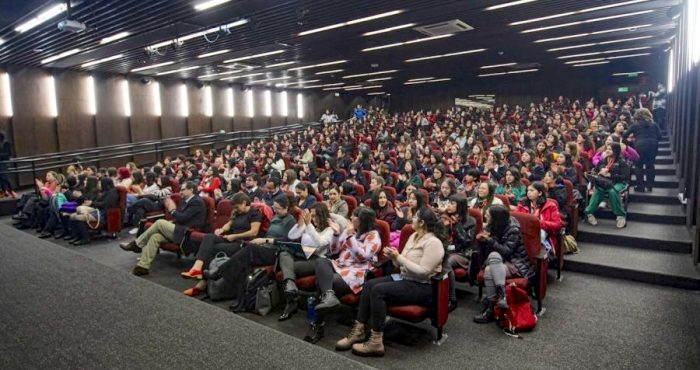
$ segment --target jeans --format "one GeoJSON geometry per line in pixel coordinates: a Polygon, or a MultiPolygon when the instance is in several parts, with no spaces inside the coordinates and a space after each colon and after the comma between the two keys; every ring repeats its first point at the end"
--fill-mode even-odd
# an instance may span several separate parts
{"type": "Polygon", "coordinates": [[[365,282],[360,299],[357,321],[365,324],[369,324],[372,330],[377,331],[383,331],[388,305],[404,305],[413,304],[428,305],[432,304],[433,298],[433,289],[431,285],[408,280],[393,281],[392,276],[386,276],[380,278],[372,279],[365,282]]]}

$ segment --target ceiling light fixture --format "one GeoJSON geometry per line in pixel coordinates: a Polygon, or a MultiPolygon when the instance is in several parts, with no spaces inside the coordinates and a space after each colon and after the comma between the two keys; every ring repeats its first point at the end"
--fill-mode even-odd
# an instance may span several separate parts
{"type": "Polygon", "coordinates": [[[419,78],[409,79],[407,82],[421,81],[434,79],[434,77],[425,77],[423,78],[419,78]]]}
{"type": "Polygon", "coordinates": [[[252,59],[267,56],[279,54],[284,52],[286,50],[277,50],[273,51],[267,52],[246,56],[232,59],[226,60],[222,63],[227,64],[232,63],[240,61],[252,59]]]}
{"type": "Polygon", "coordinates": [[[241,19],[225,25],[211,28],[173,39],[161,42],[151,45],[145,47],[145,51],[152,51],[164,46],[167,46],[173,44],[181,44],[186,41],[212,33],[218,32],[222,30],[227,30],[231,28],[243,25],[248,23],[248,19],[241,19]]]}
{"type": "Polygon", "coordinates": [[[207,53],[202,54],[197,56],[197,58],[204,58],[208,57],[222,54],[230,52],[230,49],[223,49],[225,50],[221,50],[207,53]]]}
{"type": "Polygon", "coordinates": [[[446,34],[442,35],[434,36],[423,38],[415,39],[403,42],[382,45],[363,49],[361,51],[365,52],[383,49],[411,44],[424,42],[436,39],[440,39],[448,37],[454,36],[454,34],[446,34]]]}
{"type": "Polygon", "coordinates": [[[384,86],[382,85],[372,85],[368,86],[364,86],[350,87],[345,87],[344,89],[349,91],[352,90],[372,89],[377,88],[381,88],[384,86]]]}
{"type": "Polygon", "coordinates": [[[196,77],[199,79],[202,79],[214,77],[222,75],[232,74],[241,72],[244,70],[233,70],[231,71],[221,72],[219,73],[209,74],[196,77]]]}
{"type": "Polygon", "coordinates": [[[427,60],[440,58],[447,57],[462,55],[476,53],[486,51],[484,50],[488,50],[484,48],[480,49],[475,49],[457,52],[443,54],[423,57],[410,59],[405,60],[404,62],[414,62],[427,60]]]}
{"type": "Polygon", "coordinates": [[[396,10],[374,15],[353,20],[322,27],[305,31],[299,33],[298,36],[303,36],[311,34],[325,31],[346,26],[369,21],[372,20],[382,18],[399,14],[403,12],[403,10],[396,10]]]}
{"type": "Polygon", "coordinates": [[[398,72],[398,70],[383,70],[385,71],[380,71],[368,73],[349,75],[344,76],[341,78],[345,79],[361,77],[377,75],[392,73],[398,72]]]}
{"type": "Polygon", "coordinates": [[[504,72],[491,73],[487,74],[479,74],[478,77],[487,77],[505,75],[510,74],[514,74],[529,73],[538,71],[540,69],[523,69],[525,70],[520,70],[504,72]]]}
{"type": "Polygon", "coordinates": [[[46,64],[75,54],[81,51],[80,49],[71,49],[73,50],[66,51],[57,55],[41,60],[41,64],[46,64]]]}
{"type": "Polygon", "coordinates": [[[222,81],[232,80],[234,79],[241,78],[252,77],[264,74],[262,73],[254,73],[250,74],[237,76],[228,77],[220,79],[222,81]]]}
{"type": "Polygon", "coordinates": [[[22,33],[27,31],[66,11],[67,7],[65,3],[61,3],[54,6],[40,13],[36,16],[17,26],[15,29],[16,32],[22,33]]]}
{"type": "Polygon", "coordinates": [[[515,6],[519,5],[536,1],[537,0],[516,0],[518,1],[514,1],[506,3],[490,6],[484,9],[485,10],[487,11],[500,9],[508,7],[515,6]]]}
{"type": "Polygon", "coordinates": [[[298,67],[288,69],[287,71],[290,71],[301,70],[320,67],[333,65],[340,64],[348,62],[348,60],[339,60],[335,61],[317,64],[298,67]]]}
{"type": "Polygon", "coordinates": [[[195,10],[200,11],[202,11],[228,2],[232,0],[210,0],[194,5],[195,10]]]}
{"type": "Polygon", "coordinates": [[[105,62],[117,59],[123,57],[123,54],[120,54],[97,60],[90,61],[85,63],[81,65],[81,68],[84,68],[99,64],[105,62]]]}
{"type": "Polygon", "coordinates": [[[568,61],[564,63],[566,64],[575,64],[593,62],[602,61],[606,59],[607,58],[594,58],[590,59],[580,60],[568,61]]]}
{"type": "Polygon", "coordinates": [[[620,53],[624,52],[642,50],[651,49],[651,46],[643,46],[645,47],[640,47],[624,49],[612,50],[598,52],[594,52],[578,54],[561,56],[557,57],[557,59],[567,59],[579,57],[583,56],[587,56],[605,54],[620,53]]]}
{"type": "Polygon", "coordinates": [[[368,92],[367,95],[381,95],[385,94],[385,92],[368,92]]]}
{"type": "Polygon", "coordinates": [[[452,79],[450,78],[441,78],[437,79],[433,79],[408,81],[403,84],[406,85],[411,85],[418,84],[431,83],[447,81],[449,81],[452,79]]]}
{"type": "Polygon", "coordinates": [[[552,29],[567,27],[583,24],[598,22],[607,20],[627,17],[649,13],[654,12],[653,8],[652,10],[647,10],[634,12],[604,17],[599,17],[585,20],[566,23],[548,26],[525,30],[520,33],[528,33],[539,32],[552,29]]]}
{"type": "Polygon", "coordinates": [[[284,62],[272,64],[264,66],[264,68],[271,68],[283,66],[289,65],[297,63],[296,61],[287,61],[289,62],[284,62]]]}
{"type": "Polygon", "coordinates": [[[533,42],[537,43],[556,41],[573,38],[583,37],[593,35],[622,31],[635,31],[639,29],[639,28],[643,28],[652,26],[652,24],[642,24],[644,25],[639,25],[620,28],[611,29],[592,32],[571,35],[551,38],[540,39],[533,42]]]}
{"type": "Polygon", "coordinates": [[[125,38],[125,37],[129,36],[130,32],[121,32],[114,35],[107,37],[103,38],[100,42],[100,44],[105,44],[110,43],[119,39],[125,38]]]}
{"type": "Polygon", "coordinates": [[[609,57],[605,58],[609,60],[620,59],[629,58],[634,57],[651,55],[651,53],[639,53],[637,54],[632,54],[617,56],[609,57]]]}
{"type": "Polygon", "coordinates": [[[382,77],[380,78],[368,79],[367,82],[372,82],[379,81],[390,80],[394,78],[392,77],[382,77]]]}
{"type": "Polygon", "coordinates": [[[137,72],[150,69],[156,68],[173,64],[175,63],[172,61],[169,62],[160,63],[152,65],[151,65],[130,70],[130,72],[137,72]]]}
{"type": "Polygon", "coordinates": [[[613,73],[612,76],[626,76],[639,74],[646,73],[643,71],[634,71],[636,72],[631,72],[617,73],[613,73]]]}
{"type": "Polygon", "coordinates": [[[406,24],[390,27],[377,30],[364,33],[361,35],[365,37],[374,35],[393,31],[406,28],[412,27],[416,25],[416,23],[410,23],[406,24]]]}
{"type": "Polygon", "coordinates": [[[623,6],[637,3],[646,2],[650,0],[633,0],[619,3],[601,6],[574,11],[566,12],[554,15],[513,22],[508,25],[512,26],[530,23],[563,17],[578,14],[586,13],[610,8],[623,6]]]}
{"type": "Polygon", "coordinates": [[[598,65],[610,63],[610,61],[605,60],[603,61],[594,62],[586,63],[574,64],[573,67],[580,67],[598,65]]]}
{"type": "Polygon", "coordinates": [[[321,89],[325,91],[340,90],[344,88],[340,87],[329,87],[327,88],[326,88],[321,89]]]}
{"type": "Polygon", "coordinates": [[[602,42],[590,43],[563,47],[547,49],[548,52],[573,49],[578,48],[582,48],[599,45],[604,45],[616,43],[646,39],[652,38],[653,36],[650,35],[646,36],[642,36],[622,39],[606,41],[602,42]]]}
{"type": "Polygon", "coordinates": [[[337,70],[331,70],[318,72],[314,73],[317,75],[330,74],[341,72],[345,70],[343,69],[335,69],[337,70]]]}
{"type": "Polygon", "coordinates": [[[193,66],[191,67],[187,67],[174,70],[171,70],[157,73],[156,76],[158,76],[176,73],[196,69],[202,67],[200,66],[193,66]]]}
{"type": "Polygon", "coordinates": [[[518,64],[514,62],[510,62],[512,63],[508,63],[493,65],[481,66],[480,69],[486,69],[502,67],[509,66],[513,66],[518,64]]]}
{"type": "Polygon", "coordinates": [[[4,41],[1,37],[0,40],[0,45],[4,43],[5,41],[5,39],[4,41]]]}
{"type": "Polygon", "coordinates": [[[269,82],[283,80],[293,78],[290,76],[284,76],[282,77],[272,78],[260,80],[249,81],[250,84],[260,83],[264,83],[269,82]]]}

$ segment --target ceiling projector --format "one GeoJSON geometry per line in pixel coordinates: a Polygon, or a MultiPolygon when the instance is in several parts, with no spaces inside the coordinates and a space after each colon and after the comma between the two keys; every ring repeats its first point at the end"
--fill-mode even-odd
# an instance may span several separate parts
{"type": "Polygon", "coordinates": [[[58,29],[62,31],[66,31],[70,32],[77,33],[84,31],[86,29],[86,25],[84,23],[73,20],[68,19],[64,19],[66,20],[60,21],[57,25],[58,29]]]}

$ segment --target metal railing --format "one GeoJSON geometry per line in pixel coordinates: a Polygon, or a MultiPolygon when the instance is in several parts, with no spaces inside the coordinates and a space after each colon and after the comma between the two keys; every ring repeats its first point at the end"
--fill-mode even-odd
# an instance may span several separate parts
{"type": "Polygon", "coordinates": [[[181,137],[122,144],[45,154],[20,157],[2,162],[8,168],[0,173],[17,176],[31,173],[33,178],[37,178],[37,174],[46,171],[58,169],[78,162],[84,165],[97,163],[100,161],[121,158],[132,158],[136,156],[155,154],[155,161],[162,160],[164,153],[168,151],[181,150],[200,147],[207,147],[222,148],[230,144],[240,144],[249,142],[253,140],[266,139],[274,136],[302,130],[310,126],[317,126],[318,122],[308,124],[296,124],[265,129],[210,133],[181,137]]]}

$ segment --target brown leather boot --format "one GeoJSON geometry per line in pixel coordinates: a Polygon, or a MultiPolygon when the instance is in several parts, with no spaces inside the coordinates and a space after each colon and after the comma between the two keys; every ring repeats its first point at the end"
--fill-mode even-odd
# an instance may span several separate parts
{"type": "Polygon", "coordinates": [[[352,349],[353,354],[365,357],[379,357],[383,356],[385,352],[383,342],[383,332],[371,330],[371,335],[368,341],[361,343],[357,343],[353,344],[352,349]]]}
{"type": "Polygon", "coordinates": [[[365,324],[364,324],[356,320],[350,332],[347,336],[336,342],[335,350],[340,351],[345,351],[351,349],[355,343],[359,343],[365,341],[366,337],[365,324]]]}

